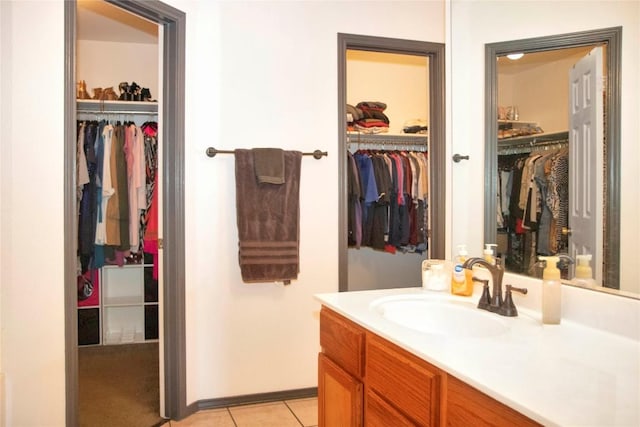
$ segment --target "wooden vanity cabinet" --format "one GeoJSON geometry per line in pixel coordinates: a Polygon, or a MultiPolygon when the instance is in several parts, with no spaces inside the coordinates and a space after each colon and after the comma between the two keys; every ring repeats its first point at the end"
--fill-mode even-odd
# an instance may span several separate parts
{"type": "Polygon", "coordinates": [[[318,420],[320,426],[345,426],[358,427],[363,425],[363,387],[365,330],[354,323],[330,310],[323,308],[320,314],[320,342],[322,350],[318,357],[318,420]]]}
{"type": "Polygon", "coordinates": [[[366,338],[365,373],[365,426],[390,424],[376,424],[372,419],[377,419],[379,410],[370,413],[369,408],[375,409],[377,397],[381,397],[403,416],[401,425],[434,426],[439,424],[440,370],[390,342],[372,333],[367,333],[366,338]]]}
{"type": "Polygon", "coordinates": [[[516,426],[521,427],[540,426],[542,425],[472,387],[456,378],[448,374],[447,381],[447,398],[446,403],[447,421],[446,426],[467,426],[488,427],[492,426],[507,427],[516,426]]]}
{"type": "Polygon", "coordinates": [[[541,426],[534,421],[394,344],[370,332],[331,310],[323,306],[320,315],[320,340],[322,351],[318,357],[318,418],[320,427],[360,427],[449,426],[453,427],[482,426],[541,426]]]}

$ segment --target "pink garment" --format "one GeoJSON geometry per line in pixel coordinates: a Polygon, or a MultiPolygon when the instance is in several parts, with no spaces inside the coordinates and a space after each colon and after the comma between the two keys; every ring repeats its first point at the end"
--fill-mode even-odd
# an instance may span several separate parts
{"type": "Polygon", "coordinates": [[[157,172],[154,178],[154,189],[153,191],[151,205],[149,209],[146,228],[143,241],[143,251],[153,255],[153,278],[158,280],[158,210],[157,203],[158,199],[157,195],[158,183],[157,184],[158,176],[157,172]]]}

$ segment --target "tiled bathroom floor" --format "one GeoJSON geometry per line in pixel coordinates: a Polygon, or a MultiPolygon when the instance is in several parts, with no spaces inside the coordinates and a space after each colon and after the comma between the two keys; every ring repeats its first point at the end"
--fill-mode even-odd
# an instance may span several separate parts
{"type": "Polygon", "coordinates": [[[317,414],[317,398],[308,398],[267,403],[256,404],[200,411],[181,421],[172,421],[162,426],[179,427],[314,427],[318,425],[317,414]]]}

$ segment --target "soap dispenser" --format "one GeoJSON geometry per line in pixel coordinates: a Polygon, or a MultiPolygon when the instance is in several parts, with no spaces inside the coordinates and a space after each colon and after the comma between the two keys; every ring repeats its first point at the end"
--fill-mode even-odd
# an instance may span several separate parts
{"type": "Polygon", "coordinates": [[[473,274],[471,270],[463,268],[462,266],[467,259],[467,254],[466,245],[458,245],[458,254],[454,259],[454,263],[451,280],[451,293],[455,295],[468,296],[472,295],[473,291],[473,279],[472,281],[473,274]]]}
{"type": "Polygon", "coordinates": [[[546,265],[543,271],[542,292],[542,324],[559,324],[561,320],[561,276],[560,271],[557,267],[560,258],[556,256],[539,256],[539,259],[546,261],[546,265]]]}
{"type": "Polygon", "coordinates": [[[576,259],[575,276],[572,281],[575,285],[588,287],[592,287],[596,286],[596,282],[593,278],[590,263],[592,256],[591,254],[584,254],[580,255],[576,255],[576,259]]]}
{"type": "Polygon", "coordinates": [[[483,251],[483,257],[486,261],[492,265],[495,265],[495,254],[493,248],[493,247],[497,247],[497,244],[485,244],[485,248],[483,251]]]}

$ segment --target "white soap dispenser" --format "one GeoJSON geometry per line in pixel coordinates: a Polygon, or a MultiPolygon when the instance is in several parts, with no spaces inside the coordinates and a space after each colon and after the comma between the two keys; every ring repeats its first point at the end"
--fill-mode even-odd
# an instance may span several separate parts
{"type": "Polygon", "coordinates": [[[572,281],[575,285],[588,287],[592,287],[596,286],[596,282],[593,278],[592,271],[590,264],[592,258],[592,254],[583,254],[581,255],[576,255],[576,261],[575,276],[572,281]]]}
{"type": "Polygon", "coordinates": [[[561,277],[560,270],[556,267],[560,257],[554,256],[539,256],[539,259],[546,261],[546,265],[543,272],[542,293],[542,324],[560,324],[561,318],[561,277]]]}
{"type": "Polygon", "coordinates": [[[485,244],[485,248],[483,251],[483,256],[486,261],[492,265],[496,264],[495,258],[495,254],[493,248],[493,247],[497,247],[497,244],[485,244]]]}

